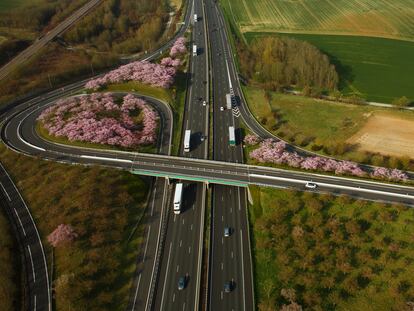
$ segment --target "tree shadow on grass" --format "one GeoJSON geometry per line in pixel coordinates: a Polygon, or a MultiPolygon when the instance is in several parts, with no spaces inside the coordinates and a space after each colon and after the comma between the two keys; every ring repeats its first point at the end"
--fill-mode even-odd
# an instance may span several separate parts
{"type": "Polygon", "coordinates": [[[334,65],[339,77],[338,88],[340,90],[342,90],[346,88],[348,84],[352,84],[352,83],[355,79],[355,75],[353,71],[351,66],[343,64],[336,56],[322,50],[323,53],[328,56],[330,62],[334,65]]]}

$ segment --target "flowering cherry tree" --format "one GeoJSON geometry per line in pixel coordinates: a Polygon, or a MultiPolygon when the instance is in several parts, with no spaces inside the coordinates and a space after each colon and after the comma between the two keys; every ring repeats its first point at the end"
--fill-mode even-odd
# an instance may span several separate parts
{"type": "Polygon", "coordinates": [[[47,239],[50,244],[54,247],[56,247],[64,243],[70,242],[74,240],[78,235],[70,225],[62,224],[60,224],[52,233],[48,235],[47,239]]]}
{"type": "Polygon", "coordinates": [[[135,81],[144,83],[156,87],[168,88],[172,85],[176,71],[176,63],[174,59],[171,64],[171,66],[167,66],[160,64],[156,64],[145,61],[138,61],[129,63],[109,72],[101,77],[91,80],[86,83],[85,88],[96,90],[107,84],[114,83],[119,83],[129,81],[135,81]]]}
{"type": "MultiPolygon", "coordinates": [[[[250,153],[250,157],[261,163],[267,163],[282,164],[307,170],[321,170],[327,172],[333,172],[338,175],[343,174],[358,176],[364,176],[368,174],[356,163],[349,161],[340,161],[323,157],[316,156],[308,157],[304,157],[294,152],[290,152],[286,151],[286,144],[282,141],[277,141],[273,139],[267,139],[260,143],[259,147],[250,153]]],[[[408,179],[407,174],[397,169],[375,168],[371,175],[374,177],[396,181],[404,181],[408,179]]],[[[254,137],[247,135],[244,140],[246,144],[252,145],[257,144],[258,140],[254,137]]]]}
{"type": "Polygon", "coordinates": [[[187,51],[186,45],[186,41],[185,37],[179,37],[174,43],[170,50],[170,56],[174,58],[181,54],[185,54],[187,51]]]}
{"type": "Polygon", "coordinates": [[[244,137],[244,143],[247,145],[255,145],[261,142],[261,139],[256,135],[249,134],[244,137]]]}
{"type": "Polygon", "coordinates": [[[65,137],[70,141],[81,141],[100,144],[117,145],[117,146],[128,147],[154,143],[156,140],[156,131],[158,124],[158,114],[144,101],[129,94],[124,96],[120,102],[115,101],[111,93],[94,93],[89,95],[69,98],[58,101],[55,105],[51,106],[42,112],[38,119],[49,134],[58,137],[65,137]]]}

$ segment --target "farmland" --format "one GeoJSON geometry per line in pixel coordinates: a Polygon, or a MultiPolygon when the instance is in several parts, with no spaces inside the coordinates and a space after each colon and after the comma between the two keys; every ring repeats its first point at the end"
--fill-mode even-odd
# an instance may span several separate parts
{"type": "MultiPolygon", "coordinates": [[[[412,155],[409,150],[410,146],[414,145],[414,137],[406,134],[414,130],[414,113],[374,107],[331,102],[298,96],[276,93],[272,93],[266,98],[265,91],[252,87],[244,87],[244,93],[252,113],[260,123],[275,134],[287,140],[311,150],[334,155],[340,157],[361,162],[371,161],[376,158],[364,155],[365,150],[372,153],[381,152],[385,155],[402,156],[412,155]],[[374,143],[379,126],[392,135],[393,149],[392,153],[385,149],[389,140],[384,137],[381,141],[382,148],[378,148],[378,144],[374,143]],[[403,121],[404,125],[401,131],[396,131],[396,124],[402,124],[403,121]],[[358,141],[361,136],[365,137],[365,143],[361,144],[362,140],[358,141]],[[342,146],[347,143],[352,143],[349,148],[342,146]],[[333,151],[339,146],[342,151],[333,151]],[[377,123],[385,118],[389,121],[377,123]],[[395,120],[391,124],[390,120],[395,120]]],[[[386,163],[374,163],[378,165],[386,165],[386,163]]]]}
{"type": "Polygon", "coordinates": [[[3,11],[15,8],[20,6],[26,3],[33,3],[33,1],[23,0],[2,0],[0,3],[0,11],[3,11]]]}
{"type": "Polygon", "coordinates": [[[253,233],[252,237],[255,271],[256,295],[259,310],[300,310],[296,308],[280,308],[293,300],[305,310],[405,310],[406,303],[412,300],[414,289],[410,277],[414,272],[414,249],[412,243],[414,216],[413,210],[407,207],[354,200],[347,197],[336,197],[264,188],[250,187],[254,204],[248,208],[253,233]],[[281,289],[294,291],[292,299],[287,298],[281,289]]]}
{"type": "Polygon", "coordinates": [[[414,25],[412,21],[414,14],[414,0],[337,0],[333,1],[329,0],[290,1],[276,0],[264,0],[246,1],[222,0],[222,4],[227,13],[242,33],[249,32],[261,32],[265,31],[295,33],[340,34],[376,37],[397,38],[407,40],[414,40],[414,25]]]}

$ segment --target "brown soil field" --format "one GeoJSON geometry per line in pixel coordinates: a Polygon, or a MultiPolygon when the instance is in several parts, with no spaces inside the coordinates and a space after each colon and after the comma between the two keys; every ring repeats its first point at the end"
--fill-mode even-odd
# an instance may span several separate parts
{"type": "Polygon", "coordinates": [[[375,114],[370,117],[362,129],[348,140],[349,143],[359,145],[359,150],[365,151],[376,152],[386,155],[395,156],[406,156],[414,158],[414,121],[394,116],[375,114]]]}

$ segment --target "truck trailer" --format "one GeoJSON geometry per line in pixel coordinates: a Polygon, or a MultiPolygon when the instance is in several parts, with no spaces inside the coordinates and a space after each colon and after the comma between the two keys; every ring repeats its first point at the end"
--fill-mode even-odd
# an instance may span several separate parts
{"type": "Polygon", "coordinates": [[[231,94],[226,94],[226,108],[228,109],[232,109],[232,98],[231,94]]]}
{"type": "Polygon", "coordinates": [[[184,152],[189,152],[190,150],[191,131],[192,130],[187,130],[185,131],[184,144],[184,152]]]}
{"type": "Polygon", "coordinates": [[[235,128],[232,126],[230,126],[229,129],[229,145],[231,146],[235,146],[236,144],[235,132],[235,128]]]}
{"type": "Polygon", "coordinates": [[[175,188],[174,201],[173,200],[174,208],[174,213],[176,214],[180,214],[181,210],[182,197],[183,187],[183,183],[177,183],[175,188]]]}
{"type": "Polygon", "coordinates": [[[197,46],[195,45],[193,45],[193,56],[197,56],[197,46]]]}

